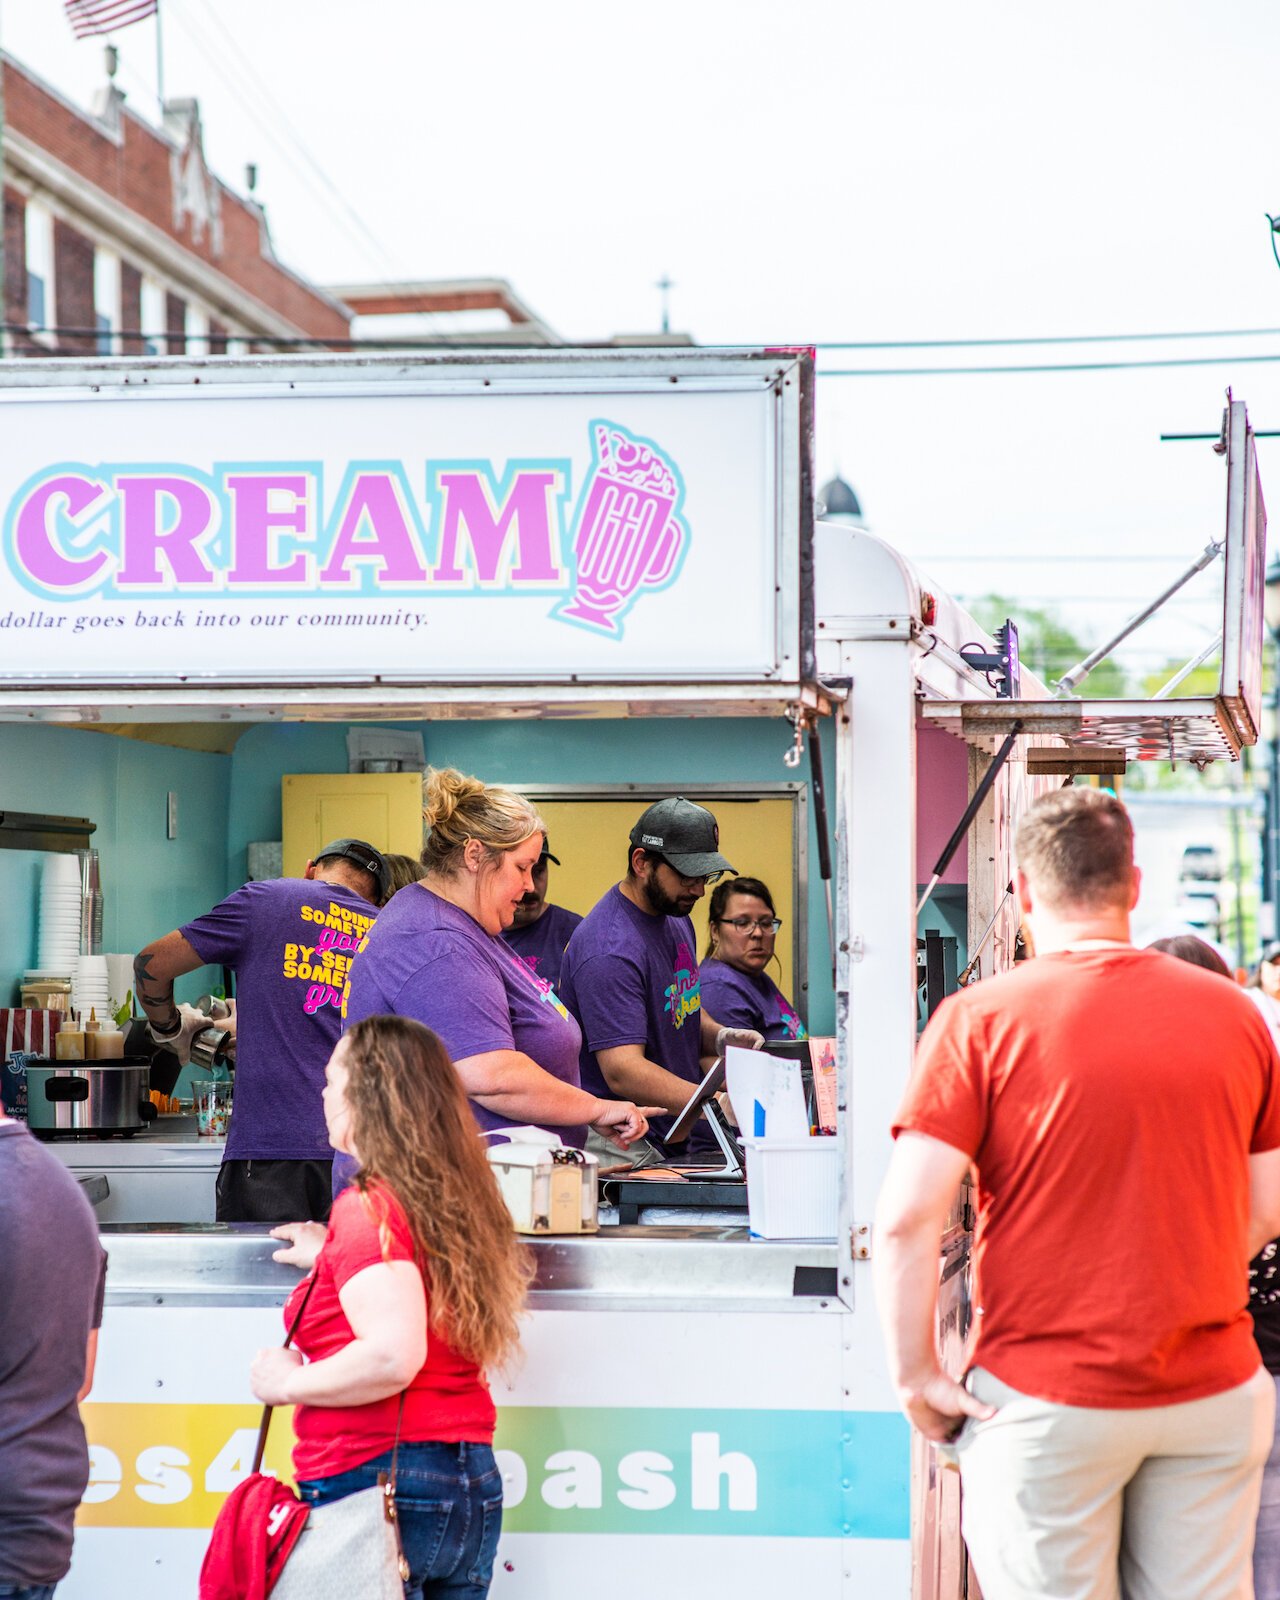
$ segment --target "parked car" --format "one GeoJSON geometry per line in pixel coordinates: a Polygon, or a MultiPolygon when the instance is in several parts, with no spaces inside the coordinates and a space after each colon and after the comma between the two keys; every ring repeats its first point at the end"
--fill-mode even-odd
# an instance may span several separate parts
{"type": "Polygon", "coordinates": [[[1224,876],[1222,854],[1217,846],[1208,844],[1193,844],[1185,847],[1182,854],[1179,876],[1180,882],[1218,882],[1224,876]]]}
{"type": "Polygon", "coordinates": [[[1222,914],[1221,902],[1216,887],[1199,886],[1194,883],[1184,883],[1182,895],[1174,907],[1175,916],[1192,928],[1205,933],[1214,940],[1220,937],[1222,914]]]}

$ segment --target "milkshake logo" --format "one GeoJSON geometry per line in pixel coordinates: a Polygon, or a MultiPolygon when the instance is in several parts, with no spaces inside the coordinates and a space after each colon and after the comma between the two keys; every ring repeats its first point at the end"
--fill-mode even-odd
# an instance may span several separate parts
{"type": "Polygon", "coordinates": [[[664,1010],[670,1014],[674,1026],[678,1031],[690,1017],[701,1012],[700,981],[695,954],[686,943],[677,947],[673,983],[664,991],[666,999],[664,1010]]]}
{"type": "Polygon", "coordinates": [[[620,617],[631,606],[640,587],[663,588],[676,576],[689,540],[689,528],[679,515],[684,496],[683,484],[674,462],[657,446],[608,421],[593,422],[593,463],[576,512],[573,536],[575,564],[574,595],[553,614],[607,634],[621,637],[620,617]]]}
{"type": "Polygon", "coordinates": [[[807,1031],[799,1016],[784,1003],[779,1003],[779,1015],[781,1024],[785,1031],[785,1038],[793,1040],[799,1040],[808,1038],[807,1031]]]}
{"type": "Polygon", "coordinates": [[[550,1005],[563,1020],[572,1021],[570,1014],[556,992],[550,981],[539,976],[536,971],[538,957],[521,957],[512,952],[512,956],[518,966],[529,978],[537,990],[542,1001],[550,1005]]]}
{"type": "MultiPolygon", "coordinates": [[[[575,465],[571,458],[375,460],[217,462],[209,469],[182,462],[59,462],[32,473],[5,508],[4,559],[11,580],[40,602],[135,602],[140,626],[155,620],[155,601],[410,600],[419,608],[395,613],[416,631],[431,621],[422,605],[456,596],[552,599],[550,617],[617,641],[623,637],[622,619],[645,589],[662,589],[676,578],[690,543],[683,479],[674,460],[655,443],[606,418],[589,423],[590,458],[573,514],[575,465]]],[[[0,611],[0,627],[64,627],[67,615],[0,611]]]]}

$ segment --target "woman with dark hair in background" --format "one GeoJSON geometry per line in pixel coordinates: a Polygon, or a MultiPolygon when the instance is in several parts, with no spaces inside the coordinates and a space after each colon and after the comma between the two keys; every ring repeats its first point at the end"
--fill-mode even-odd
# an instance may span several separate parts
{"type": "MultiPolygon", "coordinates": [[[[1265,1367],[1275,1381],[1280,1401],[1280,1240],[1271,1240],[1249,1264],[1248,1306],[1254,1323],[1254,1335],[1265,1367]]],[[[1280,1600],[1280,1433],[1278,1429],[1264,1470],[1253,1557],[1255,1600],[1280,1600]]],[[[1149,947],[1209,969],[1234,982],[1234,978],[1225,961],[1203,941],[1189,934],[1156,941],[1149,947]]],[[[1268,947],[1251,982],[1250,999],[1271,1003],[1271,1012],[1259,1005],[1275,1033],[1280,1010],[1271,999],[1271,990],[1266,986],[1272,975],[1280,971],[1280,943],[1268,947]]]]}
{"type": "Polygon", "coordinates": [[[385,905],[398,891],[421,880],[425,872],[420,859],[403,854],[383,852],[383,858],[388,874],[388,887],[381,904],[385,905]]]}
{"type": "Polygon", "coordinates": [[[1191,934],[1180,934],[1152,941],[1147,947],[1209,970],[1234,981],[1231,970],[1221,955],[1203,940],[1191,934]]]}
{"type": "Polygon", "coordinates": [[[312,1222],[277,1226],[271,1235],[288,1243],[273,1259],[305,1268],[315,1283],[300,1282],[284,1305],[286,1327],[301,1307],[294,1347],[261,1350],[252,1365],[252,1391],[266,1405],[295,1407],[295,1472],[302,1500],[320,1506],[375,1485],[395,1454],[396,1500],[402,1544],[409,1569],[405,1600],[478,1600],[487,1594],[502,1516],[502,1482],[491,1448],[496,1414],[484,1372],[502,1364],[518,1347],[518,1323],[531,1275],[531,1258],[515,1235],[456,1072],[436,1034],[410,1019],[374,1015],[342,1036],[325,1070],[324,1111],[332,1145],[359,1163],[353,1183],[335,1202],[328,1227],[312,1222]]]}
{"type": "Polygon", "coordinates": [[[808,1034],[794,1007],[764,970],[775,955],[776,936],[781,923],[776,914],[771,893],[762,880],[743,876],[721,881],[713,888],[709,904],[709,933],[706,958],[700,968],[703,1007],[726,1026],[756,1030],[768,1041],[803,1039],[808,1034]]]}

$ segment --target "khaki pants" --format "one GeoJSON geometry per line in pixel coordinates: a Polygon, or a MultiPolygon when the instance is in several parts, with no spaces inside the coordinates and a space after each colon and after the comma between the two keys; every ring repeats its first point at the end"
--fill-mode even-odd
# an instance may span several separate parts
{"type": "Polygon", "coordinates": [[[971,1392],[1000,1409],[989,1421],[968,1421],[955,1445],[963,1483],[962,1528],[985,1600],[1196,1600],[1253,1600],[1251,1560],[1263,1465],[1271,1447],[1276,1396],[1272,1380],[1262,1368],[1243,1386],[1194,1402],[1138,1409],[1095,1409],[1059,1405],[1022,1395],[979,1367],[968,1378],[971,1392]]]}

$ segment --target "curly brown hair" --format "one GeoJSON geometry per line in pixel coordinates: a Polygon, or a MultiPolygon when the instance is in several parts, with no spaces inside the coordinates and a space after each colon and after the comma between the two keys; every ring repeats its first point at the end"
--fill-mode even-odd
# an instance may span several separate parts
{"type": "Polygon", "coordinates": [[[499,1366],[513,1354],[519,1342],[518,1322],[534,1270],[531,1252],[518,1240],[455,1069],[439,1037],[424,1025],[401,1016],[375,1015],[356,1023],[344,1036],[348,1074],[346,1096],[360,1168],[353,1180],[376,1214],[378,1187],[389,1190],[406,1214],[427,1288],[429,1331],[483,1368],[499,1366]]]}

